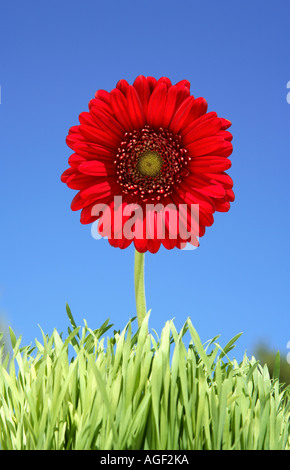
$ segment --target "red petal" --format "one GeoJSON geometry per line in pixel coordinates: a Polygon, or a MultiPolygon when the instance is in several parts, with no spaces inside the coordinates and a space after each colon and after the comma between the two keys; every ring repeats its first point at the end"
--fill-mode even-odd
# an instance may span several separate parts
{"type": "Polygon", "coordinates": [[[223,118],[220,118],[222,122],[222,129],[225,130],[229,128],[232,124],[231,121],[228,120],[223,118]]]}
{"type": "Polygon", "coordinates": [[[95,184],[95,180],[96,179],[91,176],[86,175],[82,174],[77,171],[77,172],[68,178],[66,182],[67,186],[71,189],[78,190],[84,190],[89,187],[95,184]]]}
{"type": "Polygon", "coordinates": [[[176,106],[177,92],[178,90],[176,86],[173,86],[169,88],[167,95],[166,103],[163,115],[162,123],[162,127],[164,128],[168,128],[171,121],[175,112],[176,106]]]}
{"type": "Polygon", "coordinates": [[[121,91],[117,89],[113,89],[111,92],[111,105],[117,120],[123,127],[127,132],[133,130],[133,126],[130,120],[128,112],[128,105],[127,100],[121,91]]]}
{"type": "Polygon", "coordinates": [[[196,178],[190,175],[186,179],[186,184],[192,188],[207,196],[220,198],[225,197],[226,193],[226,191],[224,187],[220,184],[210,184],[204,185],[199,178],[196,178]]]}
{"type": "Polygon", "coordinates": [[[108,104],[110,104],[110,93],[108,91],[100,89],[95,94],[95,98],[103,101],[108,104]]]}
{"type": "Polygon", "coordinates": [[[102,215],[102,209],[101,209],[103,206],[103,211],[110,204],[112,200],[112,196],[107,197],[109,198],[102,199],[102,203],[95,200],[91,203],[82,209],[80,218],[80,222],[83,224],[88,224],[94,222],[94,221],[99,219],[102,215]]]}
{"type": "Polygon", "coordinates": [[[151,95],[152,93],[155,88],[157,84],[157,80],[153,77],[150,76],[146,77],[146,79],[149,85],[150,93],[151,95]]]}
{"type": "Polygon", "coordinates": [[[171,239],[168,237],[162,240],[162,242],[163,246],[167,249],[170,250],[176,247],[177,240],[175,239],[171,239]]]}
{"type": "Polygon", "coordinates": [[[78,169],[80,172],[88,175],[101,176],[109,176],[115,173],[115,166],[112,164],[104,163],[100,161],[92,160],[81,164],[78,169]]]}
{"type": "Polygon", "coordinates": [[[148,115],[147,120],[149,125],[155,128],[159,128],[162,123],[163,114],[166,103],[167,93],[167,88],[164,83],[160,83],[154,90],[151,96],[148,107],[148,115]]]}
{"type": "Polygon", "coordinates": [[[149,252],[153,254],[157,253],[160,248],[161,244],[161,240],[147,240],[147,248],[149,252]]]}
{"type": "Polygon", "coordinates": [[[231,167],[231,161],[226,158],[217,156],[218,157],[212,156],[207,157],[203,156],[204,157],[196,157],[189,163],[188,167],[192,172],[193,174],[198,173],[217,173],[225,171],[231,167]]]}
{"type": "Polygon", "coordinates": [[[186,202],[188,204],[199,204],[200,206],[205,212],[214,213],[215,209],[215,206],[213,200],[209,197],[202,194],[197,190],[191,187],[190,187],[183,183],[183,186],[181,190],[179,187],[178,191],[181,196],[186,202]]]}
{"type": "Polygon", "coordinates": [[[169,127],[170,130],[175,133],[178,133],[183,126],[190,112],[195,100],[193,96],[189,96],[189,97],[185,99],[179,107],[174,116],[169,127]]]}
{"type": "Polygon", "coordinates": [[[179,203],[180,204],[199,204],[200,206],[199,209],[199,224],[203,226],[210,226],[213,224],[214,220],[212,213],[212,211],[210,212],[205,211],[201,205],[200,205],[199,200],[193,197],[190,199],[193,201],[198,201],[196,202],[189,202],[189,199],[184,199],[179,192],[175,192],[175,193],[171,195],[172,199],[178,208],[179,203]]]}
{"type": "MultiPolygon", "coordinates": [[[[217,118],[221,121],[220,117],[219,119],[216,112],[209,112],[200,116],[196,119],[191,122],[182,130],[182,134],[183,136],[187,136],[187,134],[191,132],[201,125],[205,122],[211,121],[213,118],[217,118]]],[[[220,121],[220,126],[222,125],[220,121]]]]}
{"type": "Polygon", "coordinates": [[[132,242],[134,240],[129,240],[124,237],[120,238],[122,239],[118,239],[108,238],[108,240],[111,246],[122,249],[126,249],[132,242]]]}
{"type": "Polygon", "coordinates": [[[126,96],[127,90],[129,86],[129,85],[127,81],[123,79],[122,79],[120,80],[119,80],[116,86],[116,88],[120,90],[124,95],[125,96],[126,96]]]}
{"type": "Polygon", "coordinates": [[[80,196],[83,199],[87,199],[92,198],[97,196],[98,197],[102,196],[103,197],[107,196],[113,193],[111,186],[109,185],[107,181],[105,181],[94,185],[88,188],[83,191],[81,191],[80,196]]]}
{"type": "Polygon", "coordinates": [[[80,197],[80,192],[78,192],[73,199],[71,203],[71,209],[72,211],[76,211],[84,208],[93,202],[93,198],[92,200],[85,200],[80,197]]]}
{"type": "Polygon", "coordinates": [[[185,99],[190,96],[190,91],[188,87],[183,85],[176,85],[178,89],[177,96],[176,105],[176,109],[178,109],[178,108],[185,99]]]}
{"type": "Polygon", "coordinates": [[[221,124],[220,119],[215,117],[211,117],[211,118],[206,120],[204,119],[201,123],[197,120],[193,123],[197,123],[196,125],[188,126],[187,129],[192,129],[184,135],[183,136],[183,145],[187,145],[197,140],[210,136],[217,135],[221,128],[221,124]]]}
{"type": "Polygon", "coordinates": [[[228,157],[232,152],[233,148],[231,142],[225,141],[222,137],[212,136],[210,137],[206,137],[198,140],[193,143],[186,146],[186,147],[189,152],[191,157],[199,157],[205,155],[214,155],[228,157]]]}
{"type": "Polygon", "coordinates": [[[184,86],[188,88],[189,90],[190,88],[190,83],[189,81],[184,79],[185,80],[182,80],[176,83],[177,86],[184,86]]]}
{"type": "Polygon", "coordinates": [[[226,197],[228,201],[233,202],[235,199],[235,195],[232,189],[227,189],[226,192],[226,197]]]}
{"type": "Polygon", "coordinates": [[[86,161],[87,160],[83,157],[76,154],[73,154],[69,157],[68,162],[71,167],[77,168],[81,163],[82,163],[86,161]]]}
{"type": "Polygon", "coordinates": [[[87,139],[89,143],[94,143],[99,145],[100,146],[104,146],[111,149],[115,151],[118,146],[120,142],[120,141],[119,137],[112,133],[112,134],[107,133],[96,127],[85,125],[81,125],[80,127],[80,131],[83,136],[86,140],[87,139]]]}
{"type": "Polygon", "coordinates": [[[70,167],[71,168],[66,169],[62,174],[61,176],[61,180],[63,183],[67,183],[66,182],[73,174],[75,174],[75,169],[70,167]]]}
{"type": "Polygon", "coordinates": [[[99,110],[96,108],[91,108],[90,112],[92,116],[92,118],[96,125],[105,132],[118,136],[120,140],[122,138],[124,134],[124,130],[118,121],[115,120],[113,116],[103,111],[99,110]]]}
{"type": "Polygon", "coordinates": [[[228,174],[224,173],[218,173],[210,174],[212,173],[207,173],[203,175],[206,178],[212,179],[220,183],[227,189],[231,189],[233,186],[233,181],[231,177],[228,174]]]}
{"type": "Polygon", "coordinates": [[[231,133],[228,131],[222,130],[218,132],[217,135],[221,137],[230,142],[232,141],[233,137],[231,133]]]}
{"type": "Polygon", "coordinates": [[[95,159],[108,161],[114,161],[115,155],[115,153],[108,149],[102,146],[96,144],[90,143],[91,144],[85,143],[83,143],[79,142],[74,145],[74,149],[77,154],[83,157],[88,160],[95,159]]]}
{"type": "Polygon", "coordinates": [[[69,129],[69,132],[66,138],[66,142],[69,147],[74,150],[74,145],[75,143],[81,141],[79,140],[84,141],[83,137],[81,136],[79,132],[79,127],[81,126],[77,125],[79,126],[74,126],[69,129]]]}
{"type": "Polygon", "coordinates": [[[221,202],[223,201],[216,200],[216,211],[221,212],[227,212],[230,208],[230,202],[226,201],[221,202]]]}
{"type": "Polygon", "coordinates": [[[204,115],[207,111],[208,104],[207,103],[205,99],[201,97],[200,97],[195,100],[195,101],[193,105],[187,118],[184,123],[184,129],[194,121],[204,115]]]}
{"type": "Polygon", "coordinates": [[[89,224],[97,220],[99,218],[96,216],[92,216],[91,211],[92,213],[92,208],[94,207],[95,203],[93,203],[82,209],[80,218],[80,222],[83,224],[89,224]]]}
{"type": "Polygon", "coordinates": [[[167,77],[161,77],[157,82],[157,84],[163,83],[166,84],[167,88],[169,89],[172,85],[172,84],[169,78],[167,77]]]}
{"type": "Polygon", "coordinates": [[[134,238],[134,245],[136,250],[141,253],[145,253],[147,250],[147,238],[139,239],[134,238]]]}
{"type": "Polygon", "coordinates": [[[142,105],[137,92],[135,88],[133,86],[129,86],[127,91],[127,95],[128,109],[130,115],[130,119],[133,125],[134,129],[141,129],[144,127],[145,121],[145,117],[143,111],[142,105]]]}
{"type": "Polygon", "coordinates": [[[145,118],[146,118],[147,114],[148,105],[150,98],[150,87],[148,82],[146,78],[145,77],[140,75],[135,80],[133,85],[137,92],[142,106],[145,118]]]}
{"type": "Polygon", "coordinates": [[[94,121],[92,115],[88,112],[81,112],[79,116],[79,120],[81,124],[87,125],[95,127],[98,127],[94,121]]]}
{"type": "Polygon", "coordinates": [[[223,198],[225,195],[225,189],[220,185],[211,185],[203,188],[196,188],[196,191],[206,196],[214,198],[223,198]]]}
{"type": "Polygon", "coordinates": [[[111,116],[113,115],[113,111],[110,103],[107,103],[99,99],[92,99],[89,103],[89,109],[90,111],[95,110],[96,112],[96,110],[107,113],[108,114],[111,116]]]}

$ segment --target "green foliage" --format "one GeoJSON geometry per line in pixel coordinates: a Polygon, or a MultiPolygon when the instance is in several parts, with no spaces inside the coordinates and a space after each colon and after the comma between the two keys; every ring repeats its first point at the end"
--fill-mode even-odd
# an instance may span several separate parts
{"type": "Polygon", "coordinates": [[[279,374],[280,382],[285,384],[286,386],[290,385],[290,366],[285,357],[280,357],[279,352],[274,351],[269,348],[266,344],[260,343],[255,349],[254,353],[257,358],[262,365],[267,364],[268,369],[271,377],[275,378],[277,367],[279,370],[279,374]],[[279,364],[277,363],[279,358],[279,364]]]}
{"type": "Polygon", "coordinates": [[[122,332],[115,331],[109,337],[104,336],[110,327],[107,320],[98,330],[91,330],[85,321],[84,327],[77,327],[68,306],[67,311],[71,324],[66,339],[54,329],[51,336],[42,333],[42,342],[35,340],[35,346],[21,347],[21,338],[17,339],[10,329],[13,354],[11,359],[2,354],[2,364],[0,368],[0,449],[79,449],[125,450],[142,449],[165,450],[212,449],[290,449],[290,414],[289,391],[281,388],[278,379],[271,379],[267,367],[261,367],[255,359],[244,357],[240,364],[228,358],[227,353],[233,348],[239,334],[222,349],[217,342],[218,337],[203,345],[189,318],[179,333],[171,320],[163,328],[160,339],[148,331],[148,314],[137,333],[133,334],[131,320],[122,332]],[[184,336],[186,331],[190,338],[186,348],[184,336]]]}

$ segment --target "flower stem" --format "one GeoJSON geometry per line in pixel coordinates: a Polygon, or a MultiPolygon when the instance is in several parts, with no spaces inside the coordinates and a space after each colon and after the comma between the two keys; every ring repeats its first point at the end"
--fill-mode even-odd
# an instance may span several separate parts
{"type": "Polygon", "coordinates": [[[147,313],[146,308],[145,290],[144,275],[144,266],[145,254],[139,252],[135,249],[135,263],[134,270],[135,290],[136,308],[137,312],[138,326],[140,327],[147,313]]]}

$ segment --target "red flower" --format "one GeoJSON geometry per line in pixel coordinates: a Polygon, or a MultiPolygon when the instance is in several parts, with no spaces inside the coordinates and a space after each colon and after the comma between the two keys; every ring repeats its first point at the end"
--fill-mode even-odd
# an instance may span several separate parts
{"type": "Polygon", "coordinates": [[[100,234],[107,236],[111,245],[126,248],[133,240],[136,249],[141,252],[157,252],[162,243],[167,250],[174,247],[183,248],[187,241],[198,247],[197,237],[204,236],[205,227],[213,225],[215,211],[227,212],[234,198],[232,179],[224,172],[232,166],[229,157],[232,152],[232,136],[227,130],[231,125],[230,121],[218,117],[216,112],[207,112],[207,103],[204,98],[195,98],[190,95],[190,83],[184,79],[173,86],[166,76],[157,80],[152,77],[138,76],[131,87],[125,80],[120,80],[111,92],[99,90],[89,104],[89,112],[82,112],[79,117],[80,124],[71,128],[67,137],[67,144],[74,152],[69,159],[70,167],[62,175],[61,180],[71,188],[79,191],[71,203],[71,210],[81,210],[81,223],[87,224],[99,219],[98,228],[100,234]],[[199,204],[198,219],[190,207],[199,204]],[[164,231],[157,232],[160,222],[164,231]],[[153,210],[158,203],[160,211],[153,210]]]}

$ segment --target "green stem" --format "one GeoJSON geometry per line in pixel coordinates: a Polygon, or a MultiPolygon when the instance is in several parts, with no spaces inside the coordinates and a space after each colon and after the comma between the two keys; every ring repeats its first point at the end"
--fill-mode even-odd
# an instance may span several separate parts
{"type": "Polygon", "coordinates": [[[146,308],[145,290],[144,277],[144,265],[145,255],[144,253],[140,253],[135,249],[135,263],[134,270],[135,290],[136,306],[137,312],[138,326],[140,327],[147,313],[146,308]]]}

